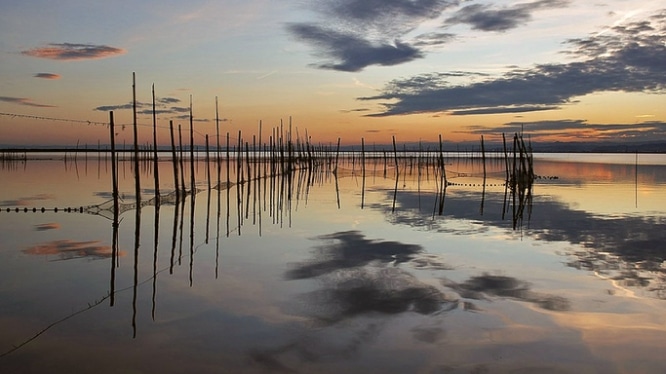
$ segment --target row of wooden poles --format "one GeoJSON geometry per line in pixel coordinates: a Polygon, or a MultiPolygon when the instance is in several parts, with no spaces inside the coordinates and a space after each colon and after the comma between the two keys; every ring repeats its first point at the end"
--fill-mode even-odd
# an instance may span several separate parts
{"type": "MultiPolygon", "coordinates": [[[[237,144],[232,147],[230,143],[230,134],[226,132],[226,145],[224,149],[227,172],[226,187],[231,185],[229,169],[231,157],[236,159],[236,185],[258,177],[256,166],[253,175],[251,165],[264,164],[264,175],[287,175],[299,168],[313,169],[325,165],[337,176],[340,153],[340,137],[334,153],[330,146],[314,146],[306,130],[304,140],[297,134],[294,142],[290,117],[287,133],[282,125],[273,128],[268,143],[262,143],[262,124],[259,122],[259,137],[253,136],[252,143],[243,140],[241,131],[238,132],[237,144]]],[[[506,138],[503,133],[503,145],[507,186],[516,191],[534,180],[533,160],[531,146],[526,144],[521,134],[514,134],[511,152],[507,148],[506,138]]],[[[182,129],[178,124],[178,147],[176,147],[176,137],[173,121],[169,121],[169,125],[175,192],[179,194],[186,194],[185,171],[182,129]]],[[[417,155],[419,165],[428,165],[436,168],[443,181],[443,186],[448,185],[442,139],[439,134],[439,150],[433,152],[429,150],[424,151],[420,145],[417,155]]],[[[133,73],[133,156],[137,205],[140,205],[141,193],[141,184],[139,176],[140,151],[138,141],[138,130],[136,110],[136,81],[133,73]]],[[[155,198],[159,203],[160,187],[155,89],[152,85],[153,140],[152,155],[155,198]]],[[[192,101],[190,97],[189,124],[189,143],[190,191],[193,197],[196,191],[195,164],[194,121],[192,111],[192,101]]],[[[118,196],[118,187],[116,166],[117,156],[115,140],[114,112],[109,112],[113,189],[114,198],[118,196]]],[[[221,149],[219,129],[219,116],[216,97],[216,137],[217,141],[215,153],[218,175],[221,162],[221,149]]],[[[400,157],[394,135],[392,139],[394,169],[397,177],[400,169],[399,159],[408,157],[406,149],[400,157]]],[[[481,137],[481,150],[484,184],[486,177],[486,153],[483,135],[481,137]]],[[[360,164],[365,177],[366,152],[364,138],[361,142],[360,164]]],[[[205,155],[206,163],[210,163],[210,147],[208,134],[205,134],[205,155]]],[[[383,157],[385,175],[389,156],[385,150],[381,157],[374,151],[372,158],[383,157]]],[[[352,164],[355,165],[356,152],[351,152],[352,164]]],[[[207,179],[210,188],[211,181],[210,174],[207,179]]],[[[221,188],[219,179],[216,187],[221,188]]]]}

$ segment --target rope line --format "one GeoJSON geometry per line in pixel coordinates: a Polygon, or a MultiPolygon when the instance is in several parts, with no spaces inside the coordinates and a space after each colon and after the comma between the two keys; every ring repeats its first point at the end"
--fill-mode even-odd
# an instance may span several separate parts
{"type": "MultiPolygon", "coordinates": [[[[42,116],[0,112],[0,116],[15,118],[22,118],[40,120],[55,121],[81,124],[94,125],[109,126],[109,122],[103,122],[87,120],[68,119],[42,116]]],[[[128,126],[133,126],[133,124],[124,123],[126,124],[116,124],[114,125],[123,129],[128,126]]],[[[137,126],[153,128],[153,124],[145,124],[137,123],[137,126]]],[[[205,139],[206,134],[200,132],[195,129],[193,132],[205,139]]],[[[168,130],[170,128],[163,125],[158,125],[155,127],[162,129],[168,130]]],[[[237,137],[231,137],[229,138],[237,140],[237,137]]],[[[222,134],[219,135],[222,137],[222,134]]]]}

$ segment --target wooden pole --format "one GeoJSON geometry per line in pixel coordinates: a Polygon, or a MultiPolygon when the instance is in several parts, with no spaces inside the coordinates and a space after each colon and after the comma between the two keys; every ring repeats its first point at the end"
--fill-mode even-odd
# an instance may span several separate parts
{"type": "Polygon", "coordinates": [[[183,141],[182,140],[182,128],[180,124],[178,125],[179,139],[179,152],[180,176],[180,185],[184,193],[184,195],[186,190],[185,183],[184,161],[183,141]]]}
{"type": "Polygon", "coordinates": [[[217,182],[218,190],[220,187],[221,179],[221,175],[220,152],[220,141],[219,120],[218,99],[216,96],[215,100],[216,106],[216,154],[217,176],[217,182]]]}
{"type": "Polygon", "coordinates": [[[135,187],[136,197],[137,209],[139,209],[141,200],[140,191],[141,191],[140,186],[139,159],[138,136],[137,111],[136,90],[136,84],[135,75],[134,71],[132,75],[133,105],[133,143],[134,157],[135,179],[135,187]]]}
{"type": "Polygon", "coordinates": [[[481,137],[481,150],[482,154],[483,172],[484,183],[485,185],[486,175],[486,158],[485,153],[484,138],[482,134],[481,137]]]}
{"type": "Polygon", "coordinates": [[[115,302],[115,275],[118,253],[118,239],[119,217],[119,202],[118,185],[116,165],[115,137],[114,120],[113,111],[109,112],[110,120],[110,132],[111,152],[112,174],[112,192],[114,208],[113,210],[112,237],[111,277],[110,284],[110,306],[114,306],[115,302]]]}
{"type": "Polygon", "coordinates": [[[503,143],[504,154],[505,166],[505,179],[507,183],[509,179],[509,162],[507,148],[506,142],[506,138],[504,133],[502,133],[503,143]]]}
{"type": "Polygon", "coordinates": [[[443,154],[443,150],[442,137],[440,133],[439,136],[439,146],[440,150],[439,159],[440,169],[442,174],[444,186],[447,186],[448,184],[446,173],[444,159],[443,154]]]}
{"type": "Polygon", "coordinates": [[[364,138],[361,138],[361,145],[362,147],[361,152],[362,172],[362,194],[361,209],[365,208],[364,207],[365,184],[366,173],[365,160],[365,155],[364,138]]]}
{"type": "Polygon", "coordinates": [[[153,155],[154,177],[154,183],[156,203],[159,205],[160,194],[159,185],[159,172],[158,155],[157,148],[158,144],[157,141],[157,134],[156,105],[155,88],[153,83],[152,88],[152,106],[153,128],[153,155]]]}
{"type": "Polygon", "coordinates": [[[400,174],[399,173],[399,167],[397,151],[395,139],[395,136],[392,136],[392,140],[394,153],[394,157],[396,170],[396,175],[400,174]]]}
{"type": "Polygon", "coordinates": [[[116,166],[116,157],[115,140],[114,117],[114,111],[109,112],[110,120],[110,132],[111,152],[112,174],[112,186],[113,190],[112,194],[114,202],[114,212],[117,212],[119,208],[118,197],[119,197],[118,188],[118,180],[116,166]]]}
{"type": "Polygon", "coordinates": [[[194,136],[193,119],[192,96],[190,95],[189,117],[190,125],[190,170],[191,194],[192,200],[194,200],[195,194],[195,179],[194,156],[194,136]]]}
{"type": "Polygon", "coordinates": [[[170,131],[171,148],[172,156],[172,161],[174,172],[174,186],[177,197],[179,193],[178,182],[178,161],[176,151],[173,123],[172,119],[169,123],[170,131]]]}

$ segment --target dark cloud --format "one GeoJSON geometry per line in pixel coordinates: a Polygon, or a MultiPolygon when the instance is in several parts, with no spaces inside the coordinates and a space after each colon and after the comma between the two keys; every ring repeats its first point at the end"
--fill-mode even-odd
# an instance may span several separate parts
{"type": "Polygon", "coordinates": [[[189,113],[190,109],[191,108],[185,107],[176,107],[174,106],[170,107],[170,109],[171,112],[180,113],[189,113]]]}
{"type": "MultiPolygon", "coordinates": [[[[190,117],[189,113],[184,115],[174,116],[170,118],[177,119],[185,120],[189,121],[190,117]]],[[[194,117],[193,120],[193,122],[209,122],[213,121],[211,119],[194,117]]],[[[228,121],[225,119],[221,119],[219,120],[223,122],[228,121]]]]}
{"type": "Polygon", "coordinates": [[[313,45],[318,49],[318,54],[331,59],[333,61],[317,64],[317,68],[351,72],[359,71],[368,66],[373,65],[391,66],[399,64],[423,57],[422,53],[418,49],[397,40],[392,43],[385,42],[374,43],[353,34],[339,32],[310,24],[294,24],[289,26],[289,31],[300,39],[313,45]]]}
{"type": "MultiPolygon", "coordinates": [[[[170,104],[174,104],[182,101],[180,99],[172,97],[167,97],[163,98],[156,98],[155,113],[159,115],[163,115],[183,113],[189,113],[190,109],[189,107],[170,106],[170,104]]],[[[133,102],[123,104],[99,106],[93,109],[96,111],[105,111],[103,112],[122,110],[133,110],[133,102]]],[[[153,104],[145,102],[136,102],[137,114],[152,115],[153,111],[153,104]]]]}
{"type": "MultiPolygon", "coordinates": [[[[156,109],[154,112],[157,115],[169,114],[173,112],[172,111],[163,109],[156,109]]],[[[137,111],[137,114],[148,115],[152,115],[154,110],[150,109],[143,109],[145,110],[137,111]]]]}
{"type": "Polygon", "coordinates": [[[38,73],[34,75],[35,78],[39,78],[52,80],[56,80],[61,78],[62,77],[58,74],[50,73],[38,73]]]}
{"type": "Polygon", "coordinates": [[[431,0],[342,0],[332,1],[328,0],[326,1],[318,1],[317,6],[325,13],[341,18],[349,18],[361,21],[371,21],[384,18],[391,18],[397,16],[404,16],[414,18],[433,18],[437,16],[446,8],[457,2],[453,1],[431,0]]]}
{"type": "Polygon", "coordinates": [[[513,69],[502,76],[466,85],[451,85],[443,74],[426,74],[390,82],[378,96],[358,98],[362,100],[389,100],[398,102],[384,103],[385,111],[368,116],[383,116],[420,113],[451,112],[459,115],[470,114],[483,114],[545,110],[551,110],[563,105],[573,103],[573,98],[596,92],[661,92],[666,89],[666,33],[664,17],[658,18],[653,17],[649,28],[644,22],[636,22],[585,38],[568,40],[567,44],[572,48],[565,53],[585,60],[559,64],[541,64],[528,69],[513,69]]]}
{"type": "Polygon", "coordinates": [[[452,41],[456,38],[456,34],[440,32],[438,33],[431,33],[423,34],[418,36],[413,43],[414,46],[419,47],[432,47],[447,44],[452,41]]]}
{"type": "Polygon", "coordinates": [[[56,107],[52,105],[41,104],[33,102],[32,100],[28,98],[10,97],[4,96],[0,96],[0,101],[11,103],[19,105],[35,107],[50,108],[56,107]]]}
{"type": "Polygon", "coordinates": [[[449,113],[451,115],[459,115],[457,116],[466,115],[490,114],[513,113],[520,113],[537,111],[554,110],[559,109],[559,106],[539,105],[535,105],[530,107],[528,104],[523,106],[516,106],[481,108],[474,109],[454,110],[449,113]]]}
{"type": "MultiPolygon", "coordinates": [[[[93,109],[93,110],[98,111],[106,111],[125,110],[129,110],[133,109],[133,103],[129,102],[131,103],[116,105],[111,105],[99,106],[93,109]]],[[[146,105],[144,104],[137,103],[137,107],[140,107],[140,105],[146,105]]]]}
{"type": "Polygon", "coordinates": [[[20,52],[25,55],[33,57],[57,60],[77,60],[98,59],[125,54],[127,50],[103,45],[66,43],[52,43],[45,46],[20,52]]]}
{"type": "Polygon", "coordinates": [[[315,10],[322,14],[324,20],[328,23],[338,24],[345,29],[362,30],[380,35],[382,34],[391,37],[401,36],[412,30],[417,25],[425,20],[436,18],[446,9],[459,3],[459,1],[425,0],[321,0],[314,3],[315,10]]]}
{"type": "Polygon", "coordinates": [[[367,112],[371,110],[368,108],[355,108],[357,109],[342,110],[340,111],[344,113],[361,112],[367,112]]]}
{"type": "Polygon", "coordinates": [[[624,124],[620,123],[610,124],[599,124],[589,123],[584,120],[574,120],[566,119],[564,120],[547,120],[531,122],[511,122],[498,126],[490,128],[481,128],[472,130],[471,133],[484,134],[513,133],[528,132],[532,138],[537,139],[544,136],[574,136],[582,140],[587,137],[597,140],[602,139],[616,140],[618,139],[648,141],[666,137],[666,123],[662,122],[650,121],[639,123],[624,124]]]}
{"type": "MultiPolygon", "coordinates": [[[[423,57],[422,51],[414,44],[403,41],[407,35],[425,20],[436,18],[446,9],[457,4],[459,1],[425,0],[319,0],[310,5],[321,17],[321,23],[295,23],[287,26],[288,31],[296,38],[315,47],[315,55],[322,56],[332,61],[313,65],[319,68],[342,71],[359,71],[371,65],[391,66],[411,61],[423,57]]],[[[430,46],[444,43],[451,39],[446,33],[424,35],[416,41],[421,46],[430,46]]]]}
{"type": "Polygon", "coordinates": [[[484,4],[475,4],[464,7],[446,20],[446,25],[463,24],[469,24],[474,30],[489,31],[505,31],[516,28],[532,19],[532,13],[538,10],[568,6],[569,1],[565,0],[540,0],[535,2],[517,4],[512,6],[495,9],[493,6],[484,4]]]}
{"type": "Polygon", "coordinates": [[[172,104],[181,102],[181,100],[177,98],[169,97],[165,97],[167,98],[157,98],[156,101],[163,104],[172,104]]]}

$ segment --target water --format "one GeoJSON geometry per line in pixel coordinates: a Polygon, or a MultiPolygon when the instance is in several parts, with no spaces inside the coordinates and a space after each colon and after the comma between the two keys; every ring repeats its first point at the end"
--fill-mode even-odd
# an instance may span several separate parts
{"type": "MultiPolygon", "coordinates": [[[[77,160],[54,158],[3,163],[0,209],[0,373],[62,372],[130,373],[263,373],[267,372],[332,373],[432,373],[559,372],[586,373],[663,372],[666,368],[663,352],[666,339],[666,158],[662,155],[613,155],[608,157],[569,155],[537,155],[534,167],[540,177],[522,202],[505,191],[503,161],[490,161],[485,187],[479,160],[447,159],[448,188],[442,193],[441,179],[433,168],[419,168],[415,161],[401,164],[397,181],[391,163],[367,163],[365,180],[359,163],[343,162],[335,175],[324,168],[314,173],[296,171],[291,178],[266,177],[226,188],[227,164],[207,166],[202,160],[195,165],[197,193],[182,200],[162,198],[159,208],[149,200],[155,195],[151,161],[140,163],[143,208],[136,210],[133,163],[123,160],[118,169],[122,212],[114,230],[110,166],[105,158],[79,156],[77,160]]],[[[175,190],[170,160],[160,162],[160,191],[164,196],[175,190]]],[[[249,175],[269,176],[270,166],[259,164],[249,175]]],[[[235,184],[237,168],[232,161],[228,179],[235,184]]],[[[190,188],[189,164],[185,166],[185,183],[190,188]]]]}

